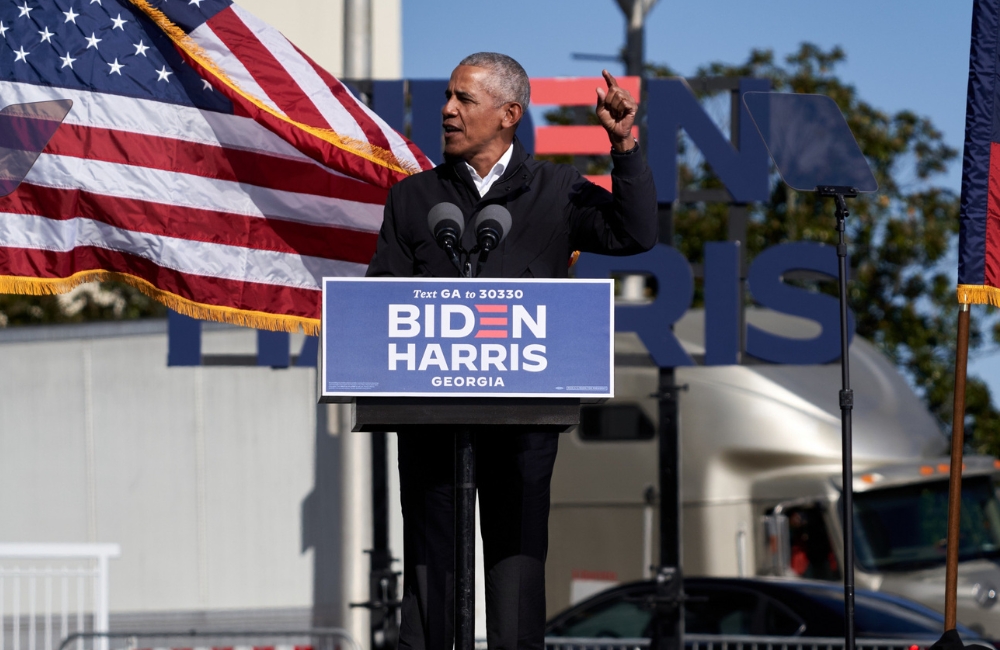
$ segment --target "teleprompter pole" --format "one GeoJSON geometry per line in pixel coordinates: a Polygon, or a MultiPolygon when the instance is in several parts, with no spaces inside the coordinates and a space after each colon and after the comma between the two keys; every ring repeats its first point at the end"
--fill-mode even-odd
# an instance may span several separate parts
{"type": "Polygon", "coordinates": [[[956,629],[957,619],[957,585],[963,454],[964,436],[965,401],[970,320],[970,304],[961,304],[958,319],[958,335],[956,355],[951,457],[949,484],[949,499],[946,558],[945,609],[945,630],[956,629]]]}
{"type": "Polygon", "coordinates": [[[474,449],[472,431],[466,426],[455,432],[455,545],[456,549],[455,584],[455,650],[473,650],[475,621],[474,613],[475,549],[475,504],[476,494],[474,449]]]}
{"type": "Polygon", "coordinates": [[[845,198],[857,196],[857,189],[842,187],[818,187],[819,196],[831,196],[835,199],[836,227],[839,237],[837,248],[839,279],[842,387],[839,396],[842,419],[842,511],[844,560],[845,650],[855,650],[855,607],[853,507],[852,426],[853,392],[850,387],[847,295],[847,274],[848,264],[846,238],[846,219],[849,215],[845,198]]]}

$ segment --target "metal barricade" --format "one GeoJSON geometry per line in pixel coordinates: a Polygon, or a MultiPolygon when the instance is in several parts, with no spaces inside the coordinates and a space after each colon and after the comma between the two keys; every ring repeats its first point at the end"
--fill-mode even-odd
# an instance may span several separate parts
{"type": "MultiPolygon", "coordinates": [[[[786,637],[693,635],[685,635],[685,650],[844,650],[846,640],[842,637],[786,637]]],[[[867,638],[859,638],[855,640],[856,650],[915,650],[928,648],[937,641],[938,637],[921,637],[919,638],[895,638],[889,639],[867,638]]]]}
{"type": "Polygon", "coordinates": [[[363,650],[347,630],[340,628],[312,628],[304,630],[258,631],[166,632],[153,631],[87,632],[71,634],[62,640],[58,650],[363,650]]]}
{"type": "Polygon", "coordinates": [[[646,638],[582,638],[560,637],[545,637],[545,650],[644,650],[650,647],[650,639],[646,638]]]}
{"type": "MultiPolygon", "coordinates": [[[[808,637],[786,637],[709,635],[684,635],[684,650],[844,650],[845,644],[844,638],[808,637]]],[[[545,641],[546,650],[647,650],[650,646],[650,639],[547,637],[545,641]]],[[[936,642],[937,638],[926,637],[924,638],[888,639],[856,639],[856,650],[925,650],[936,642]]]]}
{"type": "Polygon", "coordinates": [[[120,556],[120,547],[116,544],[0,544],[0,650],[55,650],[55,643],[74,631],[108,631],[109,575],[109,559],[120,556]]]}

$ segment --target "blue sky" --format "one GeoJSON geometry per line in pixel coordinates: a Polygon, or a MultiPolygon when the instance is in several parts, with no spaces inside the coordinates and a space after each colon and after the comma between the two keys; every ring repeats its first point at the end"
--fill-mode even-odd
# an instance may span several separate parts
{"type": "MultiPolygon", "coordinates": [[[[846,50],[847,60],[838,70],[841,78],[855,86],[864,100],[885,111],[908,109],[930,118],[949,144],[961,152],[963,142],[972,0],[840,0],[826,3],[817,0],[660,0],[646,19],[646,59],[652,62],[665,63],[682,74],[693,74],[697,67],[710,61],[743,62],[752,48],[770,48],[780,57],[796,50],[806,40],[827,49],[838,44],[846,50]]],[[[503,51],[520,61],[531,76],[597,76],[602,63],[572,60],[572,52],[616,54],[624,42],[624,18],[615,0],[506,0],[501,3],[461,0],[403,0],[403,71],[406,78],[445,78],[461,57],[479,50],[503,51]]],[[[969,370],[990,382],[995,404],[1000,402],[1000,352],[974,357],[969,370]]],[[[958,192],[962,177],[959,161],[938,182],[958,192]]],[[[613,74],[622,73],[621,66],[608,65],[613,74]]]]}

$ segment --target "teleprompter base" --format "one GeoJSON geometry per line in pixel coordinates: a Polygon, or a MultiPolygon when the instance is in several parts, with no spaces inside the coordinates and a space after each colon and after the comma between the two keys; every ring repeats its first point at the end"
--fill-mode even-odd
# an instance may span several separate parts
{"type": "Polygon", "coordinates": [[[431,398],[357,397],[352,405],[352,431],[395,431],[402,427],[430,425],[435,426],[522,426],[535,431],[565,431],[579,424],[580,400],[569,398],[562,399],[548,398],[431,398]]]}

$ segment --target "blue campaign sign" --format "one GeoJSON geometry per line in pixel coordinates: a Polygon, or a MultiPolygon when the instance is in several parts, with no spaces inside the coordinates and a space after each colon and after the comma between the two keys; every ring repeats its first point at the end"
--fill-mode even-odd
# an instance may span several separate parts
{"type": "Polygon", "coordinates": [[[521,280],[421,278],[323,278],[323,291],[321,391],[324,398],[363,396],[546,397],[613,397],[613,280],[521,280]]]}

